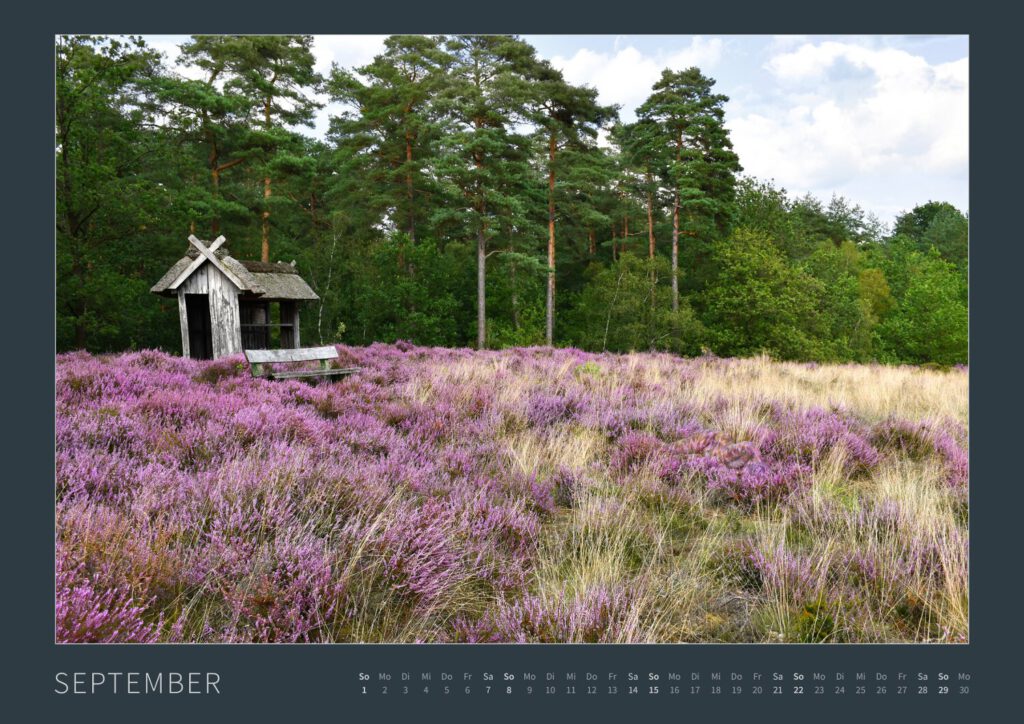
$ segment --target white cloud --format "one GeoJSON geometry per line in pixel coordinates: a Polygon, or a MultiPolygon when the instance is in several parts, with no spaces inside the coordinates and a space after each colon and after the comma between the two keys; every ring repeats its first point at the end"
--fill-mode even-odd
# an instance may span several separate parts
{"type": "Polygon", "coordinates": [[[195,66],[179,65],[180,45],[189,41],[189,36],[147,36],[146,41],[149,46],[163,53],[167,60],[169,67],[173,68],[184,77],[194,80],[202,79],[205,74],[201,69],[195,66]]]}
{"type": "Polygon", "coordinates": [[[706,39],[699,36],[693,38],[688,46],[674,52],[643,53],[625,39],[617,37],[612,53],[598,52],[582,47],[571,57],[554,56],[551,60],[552,64],[561,70],[567,80],[573,83],[590,85],[598,90],[600,102],[607,104],[616,103],[622,105],[627,114],[650,94],[651,88],[666,67],[679,70],[694,66],[706,69],[714,66],[720,61],[722,50],[722,40],[718,38],[706,39]]]}
{"type": "Polygon", "coordinates": [[[329,72],[333,61],[343,68],[351,68],[363,66],[371,62],[375,56],[384,51],[384,40],[389,36],[381,35],[316,35],[314,39],[313,52],[316,59],[315,69],[319,72],[325,74],[329,72]]]}
{"type": "Polygon", "coordinates": [[[808,42],[808,36],[804,35],[791,34],[789,35],[774,35],[771,39],[771,50],[787,50],[793,47],[801,45],[808,42]]]}
{"type": "Polygon", "coordinates": [[[968,60],[930,64],[922,57],[895,48],[875,48],[848,42],[804,43],[795,49],[770,48],[773,53],[764,67],[777,84],[756,106],[728,121],[735,147],[748,174],[773,178],[791,189],[805,189],[826,195],[867,176],[876,176],[884,187],[884,175],[916,171],[923,179],[931,175],[966,179],[968,156],[968,60]]]}

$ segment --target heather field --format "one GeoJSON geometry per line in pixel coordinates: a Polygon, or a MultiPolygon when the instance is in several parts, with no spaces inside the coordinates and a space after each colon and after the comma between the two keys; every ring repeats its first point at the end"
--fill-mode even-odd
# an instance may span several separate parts
{"type": "Polygon", "coordinates": [[[56,365],[56,639],[66,642],[965,642],[968,634],[967,372],[901,367],[799,364],[755,359],[680,358],[664,354],[600,355],[565,349],[460,350],[423,348],[402,344],[339,349],[341,366],[359,365],[363,372],[330,385],[252,380],[242,356],[204,363],[149,351],[109,356],[59,354],[56,365]]]}

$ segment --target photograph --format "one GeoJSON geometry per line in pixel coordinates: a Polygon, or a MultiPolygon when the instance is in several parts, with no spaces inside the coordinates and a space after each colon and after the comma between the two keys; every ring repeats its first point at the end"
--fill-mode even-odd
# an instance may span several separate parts
{"type": "Polygon", "coordinates": [[[378,644],[439,645],[608,644],[770,645],[772,652],[806,645],[933,644],[929,651],[965,650],[971,641],[968,295],[969,35],[59,34],[54,37],[54,321],[53,644],[378,644]]]}

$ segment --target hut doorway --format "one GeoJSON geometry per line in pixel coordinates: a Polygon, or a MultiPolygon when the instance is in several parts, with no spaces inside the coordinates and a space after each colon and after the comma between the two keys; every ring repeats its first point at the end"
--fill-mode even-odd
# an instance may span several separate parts
{"type": "Polygon", "coordinates": [[[187,316],[189,344],[189,356],[194,359],[213,359],[212,330],[209,299],[206,294],[185,294],[185,300],[187,316]]]}

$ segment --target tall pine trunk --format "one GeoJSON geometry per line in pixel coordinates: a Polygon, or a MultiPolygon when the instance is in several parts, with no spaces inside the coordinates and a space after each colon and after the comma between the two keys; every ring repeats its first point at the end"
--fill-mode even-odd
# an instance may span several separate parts
{"type": "Polygon", "coordinates": [[[211,240],[220,235],[221,225],[217,205],[220,199],[220,184],[222,172],[242,163],[245,159],[239,158],[220,164],[219,148],[212,132],[207,128],[206,135],[210,148],[208,157],[211,179],[211,194],[214,210],[214,214],[211,220],[211,240]]]}
{"type": "Polygon", "coordinates": [[[209,156],[209,162],[211,173],[212,195],[215,209],[213,217],[211,221],[211,239],[215,239],[220,234],[220,223],[219,214],[216,213],[216,204],[219,198],[220,175],[218,147],[212,137],[212,133],[207,134],[211,144],[209,156]]]}
{"type": "Polygon", "coordinates": [[[546,322],[546,344],[551,347],[553,343],[555,280],[555,205],[554,197],[555,183],[555,172],[556,136],[553,130],[549,138],[548,219],[549,232],[548,245],[548,266],[547,289],[546,322]]]}
{"type": "Polygon", "coordinates": [[[679,192],[677,188],[675,192],[673,208],[673,230],[672,253],[672,308],[673,312],[677,312],[679,307],[678,275],[679,233],[679,192]]]}
{"type": "MultiPolygon", "coordinates": [[[[269,200],[272,194],[271,185],[271,178],[268,170],[264,178],[264,209],[262,215],[261,261],[265,262],[269,262],[269,237],[270,217],[269,200]]],[[[269,132],[271,124],[271,102],[270,97],[267,97],[264,108],[266,129],[269,132]]]]}
{"type": "MultiPolygon", "coordinates": [[[[650,319],[653,320],[655,307],[656,287],[655,269],[654,265],[655,253],[655,240],[653,226],[653,193],[649,186],[647,194],[647,213],[649,256],[649,278],[650,286],[649,291],[650,313],[650,319]]],[[[652,183],[651,173],[648,170],[647,175],[648,184],[652,183]]],[[[650,349],[654,352],[654,342],[652,337],[650,341],[650,349]]],[[[650,321],[648,326],[650,329],[650,321]]]]}
{"type": "MultiPolygon", "coordinates": [[[[649,253],[649,259],[653,260],[655,255],[655,239],[653,227],[653,192],[648,189],[647,196],[647,219],[648,231],[649,253]]],[[[647,173],[648,184],[652,183],[650,173],[647,173]]]]}
{"type": "MultiPolygon", "coordinates": [[[[477,264],[478,268],[477,281],[478,306],[477,311],[477,348],[483,350],[486,345],[486,234],[485,223],[486,203],[481,191],[477,202],[478,220],[477,243],[477,264]]],[[[474,163],[479,177],[483,164],[479,153],[474,153],[474,163]]],[[[477,129],[481,127],[481,122],[476,122],[477,129]]]]}
{"type": "Polygon", "coordinates": [[[333,273],[333,267],[335,252],[337,244],[337,233],[336,229],[332,228],[332,244],[331,251],[328,263],[327,279],[323,294],[320,295],[320,299],[318,307],[317,329],[319,344],[323,344],[322,326],[324,306],[324,298],[330,294],[330,290],[333,273]]]}
{"type": "Polygon", "coordinates": [[[408,206],[408,232],[411,243],[415,244],[415,238],[416,234],[415,225],[414,196],[414,186],[412,168],[413,153],[410,133],[406,131],[405,137],[406,179],[405,177],[408,206]]]}
{"type": "Polygon", "coordinates": [[[486,249],[485,232],[482,217],[481,219],[477,236],[477,262],[478,266],[477,283],[478,302],[477,317],[477,348],[483,350],[486,344],[486,249]]]}
{"type": "MultiPolygon", "coordinates": [[[[679,184],[678,179],[675,184],[673,206],[673,231],[672,254],[672,312],[678,312],[679,304],[678,277],[679,231],[679,219],[680,197],[679,184]]],[[[677,140],[677,151],[676,158],[677,170],[681,160],[682,140],[682,133],[680,129],[677,140]]]]}
{"type": "MultiPolygon", "coordinates": [[[[511,312],[514,331],[518,332],[520,328],[519,311],[519,300],[517,284],[517,266],[514,260],[510,264],[511,288],[511,312]]],[[[509,251],[512,251],[511,246],[509,251]]]]}

